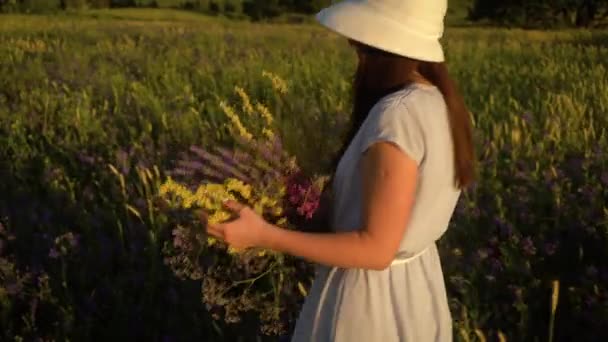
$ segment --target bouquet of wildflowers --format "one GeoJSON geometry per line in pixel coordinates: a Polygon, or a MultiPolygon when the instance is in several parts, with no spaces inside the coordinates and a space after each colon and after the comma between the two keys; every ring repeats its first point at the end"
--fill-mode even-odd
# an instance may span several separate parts
{"type": "MultiPolygon", "coordinates": [[[[199,211],[205,211],[208,223],[220,223],[231,219],[231,215],[222,204],[223,200],[232,199],[248,205],[269,222],[286,229],[292,229],[312,220],[318,208],[327,177],[307,177],[298,166],[296,159],[283,149],[280,138],[274,127],[273,117],[268,107],[259,102],[253,103],[243,89],[236,87],[235,91],[240,99],[242,114],[237,114],[237,109],[225,102],[219,104],[229,120],[229,128],[237,140],[232,147],[219,146],[209,149],[193,146],[182,157],[178,162],[177,168],[169,172],[170,176],[160,188],[160,196],[174,224],[172,241],[165,244],[164,251],[167,263],[178,277],[185,279],[202,280],[202,299],[215,319],[222,319],[229,323],[235,323],[254,312],[264,334],[280,334],[285,332],[286,325],[295,318],[288,316],[291,310],[306,294],[306,285],[296,281],[293,274],[311,271],[305,263],[289,256],[269,250],[257,249],[237,250],[206,234],[204,223],[200,219],[199,211]],[[252,127],[246,128],[242,119],[245,115],[252,127]]],[[[265,73],[273,82],[275,91],[283,92],[287,89],[279,78],[269,73],[265,73]]]]}

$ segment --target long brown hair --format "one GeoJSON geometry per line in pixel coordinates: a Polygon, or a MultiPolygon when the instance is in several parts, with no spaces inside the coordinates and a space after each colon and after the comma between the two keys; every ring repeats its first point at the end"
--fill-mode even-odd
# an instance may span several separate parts
{"type": "Polygon", "coordinates": [[[332,163],[334,174],[339,161],[374,105],[385,96],[408,85],[413,82],[412,75],[416,71],[438,88],[443,95],[447,105],[454,148],[455,185],[462,189],[470,185],[475,179],[475,155],[471,119],[463,99],[454,82],[449,75],[445,63],[436,63],[420,61],[386,52],[358,43],[350,42],[358,48],[361,53],[353,85],[353,110],[350,124],[342,145],[332,163]]]}

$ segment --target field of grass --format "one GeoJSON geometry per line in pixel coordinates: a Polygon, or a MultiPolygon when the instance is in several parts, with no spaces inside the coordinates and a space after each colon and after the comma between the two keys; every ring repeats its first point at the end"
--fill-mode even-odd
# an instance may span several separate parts
{"type": "MultiPolygon", "coordinates": [[[[163,245],[170,240],[171,222],[150,204],[157,187],[182,151],[191,145],[208,146],[232,142],[219,101],[236,102],[235,85],[270,106],[287,150],[292,151],[307,171],[324,173],[348,119],[350,86],[356,60],[344,40],[315,25],[253,24],[166,10],[114,10],[55,16],[0,15],[0,339],[89,340],[236,340],[250,341],[259,332],[254,318],[235,325],[212,320],[213,313],[202,302],[199,282],[178,280],[164,264],[163,245]],[[287,95],[276,94],[262,73],[265,69],[281,77],[288,83],[287,95]]],[[[480,166],[480,182],[464,194],[448,233],[439,243],[458,341],[479,341],[478,329],[494,341],[501,331],[509,341],[546,341],[552,329],[558,342],[608,340],[608,144],[608,33],[597,31],[569,31],[549,32],[449,27],[444,40],[450,71],[457,80],[474,117],[480,166]],[[552,293],[559,297],[551,330],[552,293]],[[551,290],[559,280],[559,293],[551,290]]]]}

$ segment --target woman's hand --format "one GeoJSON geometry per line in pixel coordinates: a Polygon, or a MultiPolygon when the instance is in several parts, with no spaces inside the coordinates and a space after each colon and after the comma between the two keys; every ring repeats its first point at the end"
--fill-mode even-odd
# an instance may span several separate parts
{"type": "Polygon", "coordinates": [[[228,201],[223,204],[229,210],[238,215],[238,218],[228,222],[217,224],[207,224],[207,231],[210,235],[223,240],[229,245],[237,249],[244,249],[252,247],[265,247],[268,234],[272,227],[268,222],[249,207],[235,201],[228,201]]]}

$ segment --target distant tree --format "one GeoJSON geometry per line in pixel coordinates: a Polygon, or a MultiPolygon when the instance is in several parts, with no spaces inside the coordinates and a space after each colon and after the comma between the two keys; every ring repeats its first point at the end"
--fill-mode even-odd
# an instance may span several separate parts
{"type": "Polygon", "coordinates": [[[19,3],[19,9],[24,12],[31,13],[40,13],[56,11],[61,9],[61,0],[24,0],[16,2],[19,3]]]}
{"type": "Polygon", "coordinates": [[[224,7],[224,11],[228,13],[234,13],[238,14],[243,12],[243,0],[224,0],[225,4],[224,7]]]}
{"type": "Polygon", "coordinates": [[[481,20],[488,20],[491,22],[502,25],[529,27],[543,27],[548,28],[562,26],[590,27],[602,22],[608,18],[608,0],[475,0],[469,14],[469,19],[474,21],[481,20]]]}
{"type": "Polygon", "coordinates": [[[198,0],[198,2],[196,4],[192,3],[192,8],[196,8],[200,10],[205,12],[209,12],[210,10],[211,0],[198,0]]]}
{"type": "Polygon", "coordinates": [[[86,0],[61,0],[60,3],[60,7],[63,9],[81,9],[86,8],[88,4],[86,0]]]}
{"type": "Polygon", "coordinates": [[[19,11],[19,5],[17,1],[18,0],[0,0],[0,12],[6,13],[9,12],[15,12],[19,11]]]}
{"type": "Polygon", "coordinates": [[[293,11],[300,13],[310,14],[315,13],[328,6],[333,2],[330,0],[291,0],[292,4],[290,8],[293,11]]]}
{"type": "Polygon", "coordinates": [[[282,4],[280,0],[267,0],[263,1],[251,0],[246,0],[243,4],[243,12],[250,17],[255,20],[259,20],[265,18],[270,18],[275,17],[279,15],[284,12],[285,8],[282,4]]]}
{"type": "Polygon", "coordinates": [[[224,13],[225,9],[225,1],[223,0],[212,0],[211,2],[210,0],[209,8],[211,12],[219,14],[222,13],[224,13]]]}
{"type": "Polygon", "coordinates": [[[136,4],[135,0],[111,0],[110,6],[113,7],[135,7],[136,5],[136,4]]]}
{"type": "Polygon", "coordinates": [[[109,8],[111,5],[111,0],[87,0],[88,3],[91,8],[109,8]]]}

